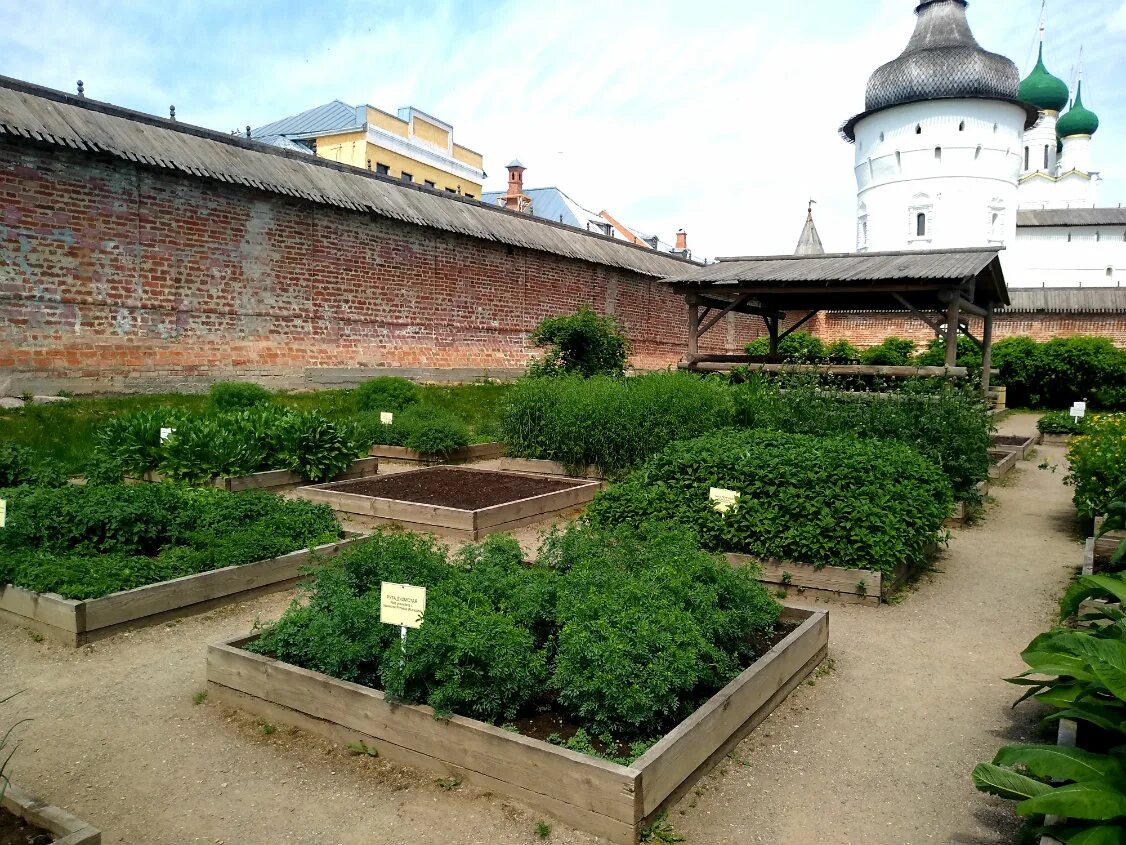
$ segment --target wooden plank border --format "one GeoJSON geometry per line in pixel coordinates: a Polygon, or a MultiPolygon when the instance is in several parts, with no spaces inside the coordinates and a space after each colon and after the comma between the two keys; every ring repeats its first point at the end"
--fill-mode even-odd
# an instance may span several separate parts
{"type": "Polygon", "coordinates": [[[1009,474],[1016,465],[1019,458],[1019,453],[995,448],[990,448],[989,452],[991,459],[995,457],[1000,458],[996,463],[991,462],[989,469],[989,476],[991,480],[999,480],[1009,474]]]}
{"type": "Polygon", "coordinates": [[[914,570],[905,564],[898,567],[890,578],[877,571],[829,566],[817,567],[810,564],[768,559],[737,553],[725,553],[728,563],[733,567],[756,566],[760,569],[759,581],[768,585],[796,591],[803,596],[829,599],[878,607],[884,597],[890,595],[909,578],[914,570]]]}
{"type": "Polygon", "coordinates": [[[620,766],[457,715],[438,721],[431,707],[388,703],[382,692],[251,653],[243,648],[254,636],[222,642],[208,647],[206,672],[209,694],[216,699],[276,722],[287,723],[336,741],[365,740],[389,760],[462,777],[485,789],[512,797],[574,826],[617,843],[636,843],[641,825],[677,798],[760,722],[826,656],[828,640],[828,613],[787,607],[785,616],[800,625],[630,766],[620,766]]]}
{"type": "Polygon", "coordinates": [[[53,845],[101,845],[101,832],[83,820],[56,806],[51,805],[10,783],[5,791],[1,806],[10,813],[42,829],[49,831],[53,836],[53,845]]]}
{"type": "MultiPolygon", "coordinates": [[[[347,492],[336,489],[350,482],[335,482],[298,488],[293,494],[300,498],[327,504],[339,513],[361,516],[373,525],[394,523],[410,530],[430,532],[472,540],[478,540],[489,534],[505,531],[544,520],[585,504],[605,485],[601,481],[574,479],[572,484],[566,488],[475,510],[468,510],[347,492]]],[[[497,470],[472,469],[454,466],[449,469],[479,472],[501,472],[497,470]]]]}
{"type": "MultiPolygon", "coordinates": [[[[222,477],[214,479],[212,486],[232,492],[237,492],[254,489],[277,490],[291,489],[308,483],[307,479],[297,473],[287,470],[275,470],[234,477],[222,477]]],[[[370,457],[356,460],[343,472],[332,479],[334,481],[352,480],[374,476],[378,473],[378,459],[370,457]]]]}
{"type": "Polygon", "coordinates": [[[1045,433],[1041,435],[1041,443],[1046,446],[1069,446],[1073,435],[1067,434],[1053,434],[1045,433]]]}
{"type": "Polygon", "coordinates": [[[359,536],[261,561],[213,570],[110,594],[103,597],[81,601],[65,599],[55,594],[34,592],[11,585],[0,587],[0,619],[30,628],[60,643],[74,647],[110,636],[123,630],[154,625],[177,617],[199,613],[222,605],[289,588],[300,578],[301,569],[317,559],[332,556],[365,538],[359,536]]]}
{"type": "Polygon", "coordinates": [[[567,478],[582,478],[596,480],[603,480],[604,476],[598,468],[592,464],[588,465],[577,475],[570,473],[563,464],[555,461],[547,460],[505,457],[493,462],[497,470],[548,476],[555,476],[567,478]]]}
{"type": "Polygon", "coordinates": [[[392,462],[420,463],[427,466],[465,463],[502,458],[506,453],[506,445],[497,441],[480,444],[474,444],[454,451],[445,456],[425,453],[403,447],[374,444],[369,451],[369,456],[392,462]]]}
{"type": "Polygon", "coordinates": [[[1026,437],[1021,443],[1017,444],[998,442],[996,438],[1006,436],[1020,436],[1018,435],[1005,435],[995,434],[993,437],[993,444],[990,449],[1017,452],[1022,460],[1027,460],[1030,453],[1040,441],[1040,435],[1030,436],[1026,437]]]}

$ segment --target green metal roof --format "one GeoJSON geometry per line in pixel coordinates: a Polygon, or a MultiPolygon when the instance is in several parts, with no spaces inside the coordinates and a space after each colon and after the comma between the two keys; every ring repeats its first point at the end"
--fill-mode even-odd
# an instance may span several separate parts
{"type": "Polygon", "coordinates": [[[1042,110],[1060,111],[1067,105],[1069,94],[1068,86],[1065,82],[1048,72],[1043,62],[1043,45],[1041,42],[1038,60],[1032,72],[1020,84],[1018,98],[1036,106],[1042,110]]]}
{"type": "Polygon", "coordinates": [[[1075,99],[1070,109],[1059,120],[1057,124],[1057,133],[1060,138],[1077,135],[1093,135],[1099,127],[1099,119],[1095,113],[1083,106],[1081,95],[1081,80],[1077,88],[1075,99]]]}

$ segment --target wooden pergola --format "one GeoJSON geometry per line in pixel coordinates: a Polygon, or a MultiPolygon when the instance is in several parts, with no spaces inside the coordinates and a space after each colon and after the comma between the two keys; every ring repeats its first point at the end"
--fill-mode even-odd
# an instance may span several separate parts
{"type": "Polygon", "coordinates": [[[726,258],[663,281],[686,298],[688,327],[688,346],[682,369],[712,371],[759,363],[749,355],[700,354],[700,338],[732,312],[761,316],[769,335],[771,356],[777,355],[779,342],[803,326],[819,312],[899,312],[914,315],[945,341],[945,368],[908,368],[901,374],[888,367],[825,364],[817,369],[852,374],[867,372],[885,375],[966,375],[965,369],[956,367],[958,334],[966,335],[983,351],[983,392],[989,389],[994,308],[1010,304],[999,257],[1000,247],[951,250],[726,258]],[[975,337],[962,319],[968,315],[983,319],[981,337],[975,337]],[[800,315],[788,326],[783,328],[788,313],[800,315]]]}

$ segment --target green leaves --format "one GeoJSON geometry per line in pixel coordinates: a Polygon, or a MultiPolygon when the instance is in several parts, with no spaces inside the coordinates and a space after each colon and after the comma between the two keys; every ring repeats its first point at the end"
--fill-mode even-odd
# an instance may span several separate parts
{"type": "Polygon", "coordinates": [[[1078,613],[1081,604],[1086,600],[1106,598],[1118,602],[1126,601],[1126,581],[1121,576],[1096,574],[1078,578],[1068,589],[1060,603],[1060,620],[1064,620],[1078,613]]]}
{"type": "Polygon", "coordinates": [[[1122,774],[1122,766],[1119,760],[1107,755],[1096,754],[1076,748],[1056,745],[1023,745],[1003,747],[995,757],[993,763],[998,766],[1023,766],[1037,777],[1076,781],[1089,780],[1106,776],[1122,774]]]}
{"type": "Polygon", "coordinates": [[[1040,781],[994,764],[980,763],[973,770],[972,779],[976,788],[981,791],[1011,800],[1021,801],[1050,792],[1053,787],[1040,781]]]}
{"type": "Polygon", "coordinates": [[[584,307],[573,314],[548,317],[540,321],[531,333],[530,340],[535,346],[547,349],[546,355],[529,368],[529,375],[536,377],[575,374],[585,378],[597,375],[622,377],[629,349],[627,340],[616,320],[611,316],[601,316],[584,307]]]}
{"type": "Polygon", "coordinates": [[[1073,819],[1107,821],[1126,816],[1126,783],[1120,778],[1107,779],[1068,784],[1048,791],[1025,800],[1016,806],[1020,815],[1051,814],[1073,819]]]}

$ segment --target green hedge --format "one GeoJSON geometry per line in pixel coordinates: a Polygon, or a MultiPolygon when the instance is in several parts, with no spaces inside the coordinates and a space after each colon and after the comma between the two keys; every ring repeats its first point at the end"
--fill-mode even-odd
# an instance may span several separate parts
{"type": "Polygon", "coordinates": [[[952,487],[937,467],[906,445],[850,437],[822,438],[773,432],[728,430],[670,446],[625,481],[599,493],[587,509],[587,519],[595,526],[638,525],[653,521],[676,523],[696,531],[706,549],[749,554],[812,564],[875,570],[889,574],[902,564],[921,565],[953,507],[952,487]],[[737,505],[725,514],[716,510],[708,496],[712,487],[731,489],[741,494],[737,505]]]}
{"type": "Polygon", "coordinates": [[[947,476],[959,499],[977,500],[976,484],[989,478],[990,419],[984,406],[974,392],[943,385],[919,384],[917,393],[910,385],[897,393],[879,394],[822,390],[806,379],[793,379],[780,384],[756,379],[733,387],[737,424],[750,428],[820,436],[854,434],[860,438],[895,441],[907,444],[935,463],[947,476]]]}
{"type": "Polygon", "coordinates": [[[1027,337],[1006,338],[993,345],[992,364],[1000,370],[1000,383],[1007,387],[1007,403],[1009,407],[1066,408],[1078,400],[1089,401],[1091,409],[1126,410],[1126,350],[1119,349],[1106,337],[1076,336],[1067,338],[1057,338],[1041,343],[1027,337]]]}
{"type": "Polygon", "coordinates": [[[1071,439],[1067,456],[1070,468],[1064,482],[1075,487],[1073,498],[1078,513],[1086,518],[1105,514],[1112,503],[1126,498],[1126,414],[1091,414],[1084,418],[1082,432],[1071,439]]]}
{"type": "Polygon", "coordinates": [[[379,533],[339,555],[313,575],[306,602],[297,602],[250,647],[286,662],[385,690],[392,698],[431,705],[441,714],[456,713],[500,724],[553,706],[613,755],[615,746],[654,739],[679,721],[757,657],[779,617],[780,608],[746,570],[737,570],[698,549],[692,536],[663,530],[644,536],[620,532],[604,534],[573,525],[546,538],[536,565],[524,566],[519,544],[503,534],[459,551],[451,561],[434,539],[405,533],[379,533]],[[422,627],[409,633],[403,654],[397,627],[379,624],[379,594],[381,581],[427,586],[427,608],[422,627]]]}
{"type": "Polygon", "coordinates": [[[535,346],[546,349],[544,356],[529,367],[529,375],[536,377],[576,374],[585,377],[600,375],[623,376],[629,351],[629,343],[615,317],[599,315],[585,307],[572,314],[547,317],[540,321],[529,336],[535,346]]]}
{"type": "Polygon", "coordinates": [[[266,559],[339,538],[339,525],[328,506],[298,500],[290,501],[261,491],[233,494],[216,490],[187,488],[169,484],[141,484],[47,488],[18,488],[0,492],[7,501],[7,525],[0,533],[0,584],[11,583],[34,591],[58,593],[71,599],[87,599],[199,572],[266,559]]]}
{"type": "Polygon", "coordinates": [[[615,474],[633,468],[674,440],[689,438],[731,424],[734,418],[730,393],[724,380],[674,372],[649,374],[625,379],[597,377],[587,379],[571,376],[546,379],[526,379],[517,383],[509,394],[502,418],[502,433],[510,456],[554,460],[576,469],[594,463],[606,474],[615,474]]]}

